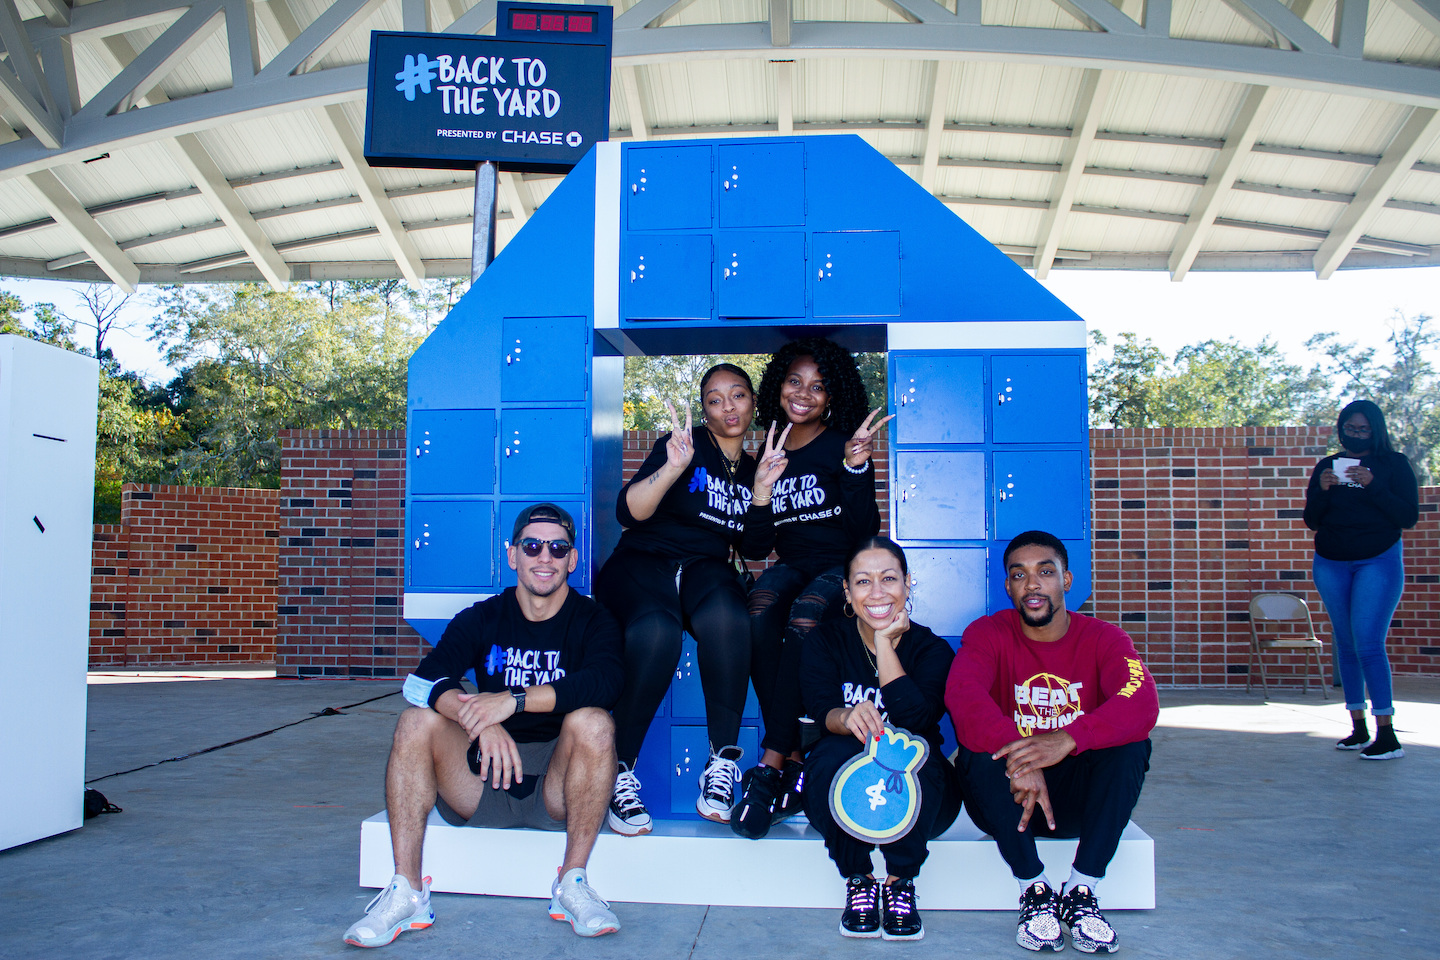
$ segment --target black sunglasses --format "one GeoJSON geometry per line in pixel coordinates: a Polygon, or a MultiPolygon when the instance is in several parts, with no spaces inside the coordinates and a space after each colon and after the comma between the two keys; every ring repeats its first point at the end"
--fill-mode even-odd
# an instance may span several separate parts
{"type": "Polygon", "coordinates": [[[525,538],[519,541],[519,547],[527,557],[534,558],[539,556],[544,548],[548,545],[550,554],[555,560],[564,559],[572,548],[572,544],[565,540],[543,540],[535,538],[525,538]]]}

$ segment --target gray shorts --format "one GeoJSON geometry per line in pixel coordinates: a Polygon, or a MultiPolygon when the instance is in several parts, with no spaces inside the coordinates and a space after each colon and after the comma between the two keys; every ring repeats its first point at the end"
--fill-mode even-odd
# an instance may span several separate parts
{"type": "MultiPolygon", "coordinates": [[[[437,797],[436,810],[446,822],[454,826],[466,826],[500,828],[525,827],[553,831],[564,831],[565,821],[556,820],[549,815],[543,799],[545,778],[557,740],[517,744],[524,776],[521,783],[513,785],[511,790],[492,788],[487,781],[476,810],[468,820],[448,805],[442,797],[437,797]]],[[[476,773],[475,746],[473,742],[468,749],[471,771],[476,773]]]]}

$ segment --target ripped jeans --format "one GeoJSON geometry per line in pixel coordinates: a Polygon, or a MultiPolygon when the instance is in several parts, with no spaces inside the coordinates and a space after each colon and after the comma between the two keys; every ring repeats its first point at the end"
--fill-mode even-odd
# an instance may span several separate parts
{"type": "Polygon", "coordinates": [[[748,597],[751,634],[751,678],[760,705],[765,729],[761,747],[787,756],[802,747],[799,720],[802,710],[799,677],[801,654],[805,635],[822,621],[840,615],[844,594],[843,570],[839,566],[826,570],[812,579],[793,567],[778,563],[763,573],[748,597]]]}

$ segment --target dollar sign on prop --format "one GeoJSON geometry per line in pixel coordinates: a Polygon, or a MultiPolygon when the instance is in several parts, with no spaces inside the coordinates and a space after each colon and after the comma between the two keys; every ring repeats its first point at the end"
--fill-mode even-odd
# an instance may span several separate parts
{"type": "Polygon", "coordinates": [[[927,759],[930,747],[926,740],[912,735],[906,730],[886,725],[881,738],[867,741],[867,749],[841,767],[832,784],[829,799],[830,809],[837,824],[848,834],[866,843],[887,843],[905,836],[913,826],[920,809],[919,782],[914,773],[927,759]]]}

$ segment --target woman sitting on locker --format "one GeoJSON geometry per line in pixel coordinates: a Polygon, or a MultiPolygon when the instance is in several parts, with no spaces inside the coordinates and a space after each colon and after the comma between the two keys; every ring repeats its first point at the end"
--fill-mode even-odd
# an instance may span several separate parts
{"type": "Polygon", "coordinates": [[[836,615],[843,597],[843,560],[857,541],[877,533],[880,525],[871,455],[874,436],[890,417],[872,423],[879,409],[866,416],[867,396],[854,360],[849,352],[826,338],[808,338],[790,342],[773,355],[764,372],[758,398],[759,424],[769,427],[742,543],[742,555],[761,560],[775,550],[779,562],[763,573],[750,594],[751,676],[765,721],[760,764],[744,773],[742,796],[730,825],[737,835],[754,839],[764,837],[772,823],[798,812],[801,774],[799,663],[804,635],[827,617],[836,615]]]}
{"type": "Polygon", "coordinates": [[[614,832],[633,837],[651,831],[653,822],[641,799],[634,767],[649,726],[673,679],[682,649],[682,629],[695,637],[710,743],[709,758],[701,775],[697,810],[703,817],[720,822],[729,821],[740,774],[737,742],[748,683],[750,641],[744,591],[728,556],[741,534],[756,462],[741,446],[754,414],[754,392],[749,376],[739,367],[724,363],[708,369],[701,381],[702,427],[694,430],[687,402],[684,429],[670,404],[672,431],[661,437],[617,500],[617,516],[625,531],[597,577],[595,595],[615,616],[624,629],[626,677],[623,692],[613,711],[620,767],[607,820],[614,832]]]}
{"type": "MultiPolygon", "coordinates": [[[[859,938],[920,939],[925,935],[916,904],[914,882],[928,854],[927,841],[947,830],[961,807],[958,784],[943,751],[940,721],[944,714],[944,689],[954,651],[928,628],[908,620],[909,576],[904,550],[886,537],[864,539],[846,561],[844,617],[823,624],[805,637],[800,676],[804,706],[825,732],[807,754],[803,802],[810,823],[822,834],[829,854],[848,884],[840,928],[842,936],[859,938]],[[929,743],[929,754],[905,789],[918,788],[918,812],[908,833],[891,842],[878,844],[888,875],[883,884],[872,874],[871,844],[857,839],[837,824],[828,799],[843,765],[880,738],[886,725],[906,730],[929,743]]],[[[882,793],[901,807],[908,801],[904,794],[882,793]]],[[[855,774],[869,778],[870,767],[855,774]]]]}

